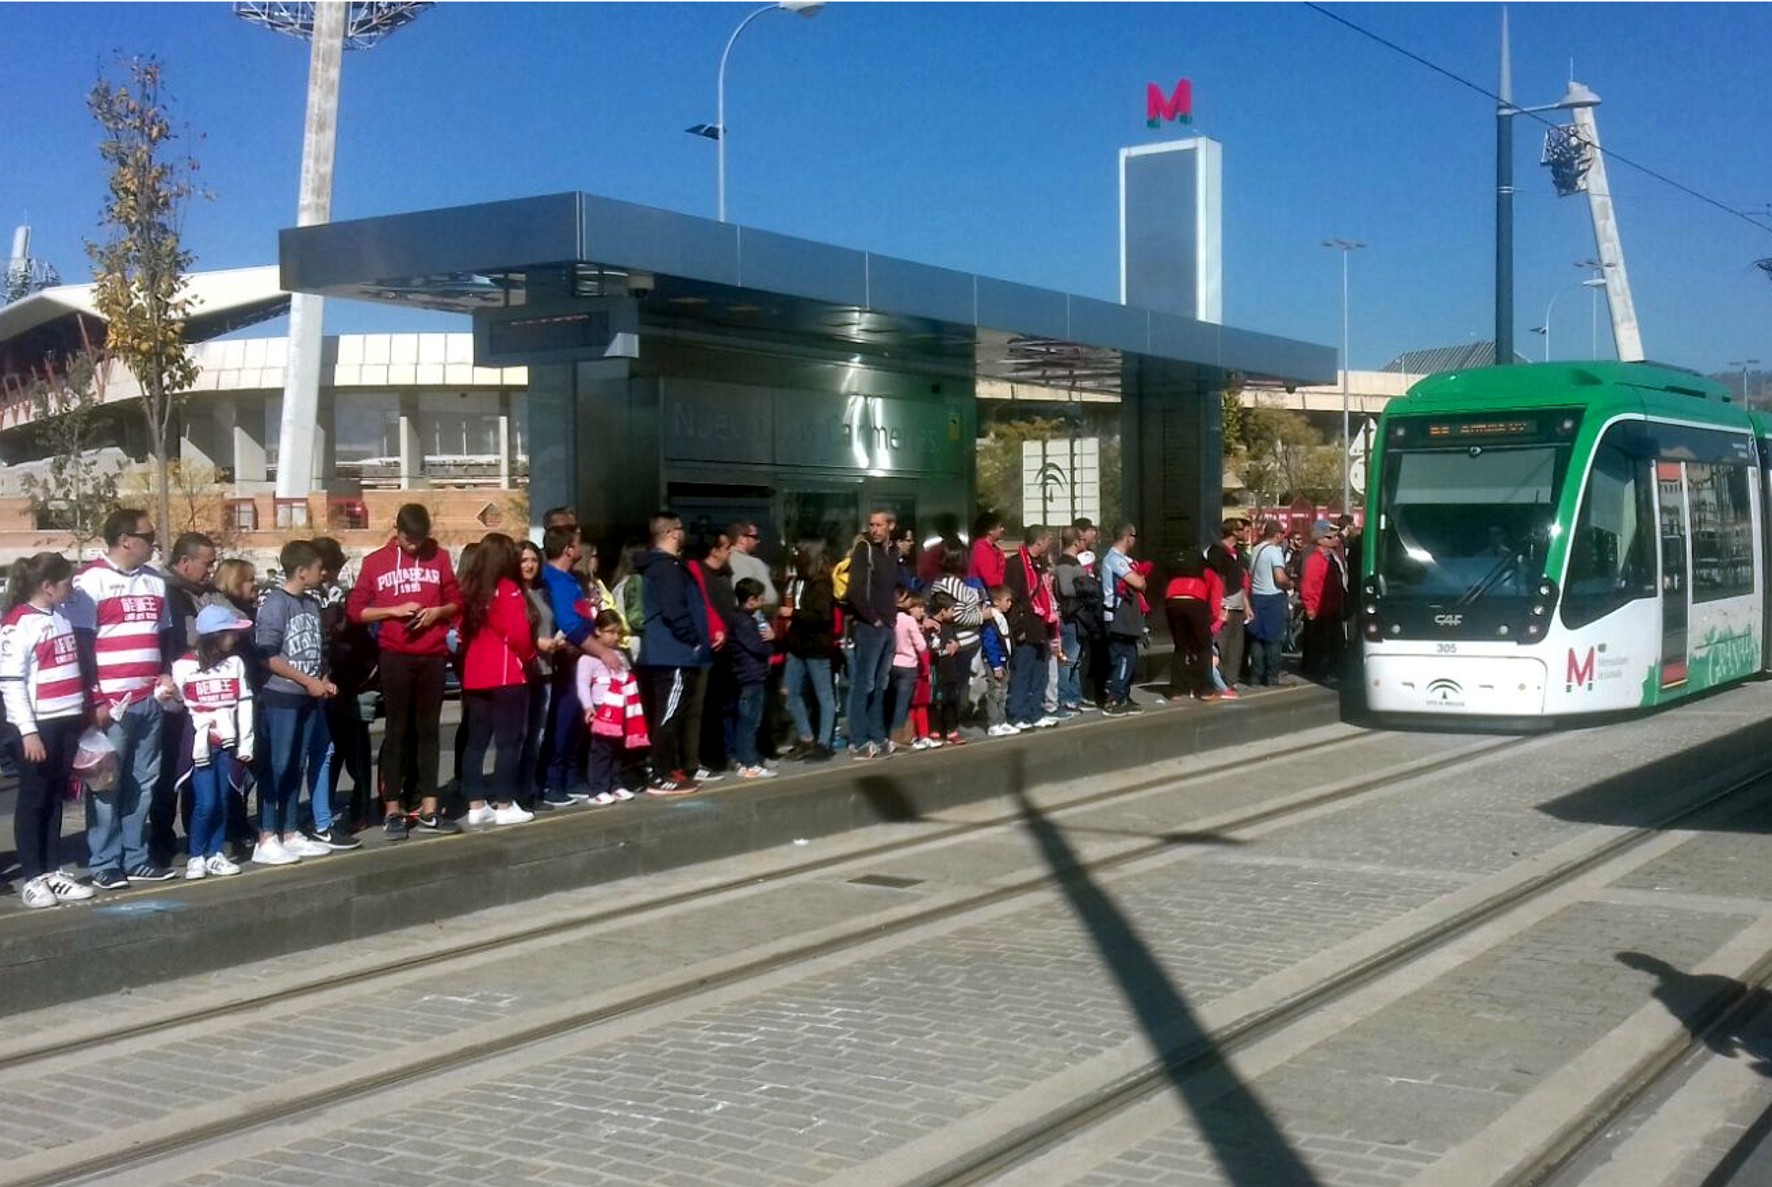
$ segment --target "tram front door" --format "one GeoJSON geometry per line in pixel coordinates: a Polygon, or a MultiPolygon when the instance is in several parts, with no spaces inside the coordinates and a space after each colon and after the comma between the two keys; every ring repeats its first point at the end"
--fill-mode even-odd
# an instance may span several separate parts
{"type": "Polygon", "coordinates": [[[1682,462],[1661,461],[1656,464],[1659,507],[1663,631],[1659,684],[1664,690],[1686,684],[1688,663],[1689,594],[1690,589],[1686,521],[1686,495],[1682,462]]]}

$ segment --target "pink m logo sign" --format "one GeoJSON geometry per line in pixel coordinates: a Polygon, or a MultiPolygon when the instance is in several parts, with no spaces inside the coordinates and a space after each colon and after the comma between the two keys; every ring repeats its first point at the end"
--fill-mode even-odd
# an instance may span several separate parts
{"type": "Polygon", "coordinates": [[[1147,83],[1147,126],[1157,128],[1164,121],[1192,123],[1192,113],[1191,80],[1181,79],[1176,85],[1172,93],[1166,97],[1157,83],[1147,83]]]}

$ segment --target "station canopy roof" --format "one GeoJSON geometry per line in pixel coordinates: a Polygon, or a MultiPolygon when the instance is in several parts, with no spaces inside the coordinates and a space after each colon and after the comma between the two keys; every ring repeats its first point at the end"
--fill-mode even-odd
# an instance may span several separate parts
{"type": "Polygon", "coordinates": [[[815,353],[841,352],[974,377],[1078,391],[1120,393],[1131,375],[1143,386],[1180,380],[1210,385],[1229,373],[1304,385],[1334,381],[1337,357],[1331,348],[580,193],[566,193],[287,229],[279,237],[284,289],[458,313],[603,296],[638,295],[642,334],[674,331],[776,342],[815,353]]]}

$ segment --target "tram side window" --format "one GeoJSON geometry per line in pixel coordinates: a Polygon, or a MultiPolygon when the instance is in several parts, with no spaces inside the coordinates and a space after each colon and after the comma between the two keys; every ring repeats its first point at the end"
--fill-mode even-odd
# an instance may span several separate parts
{"type": "Polygon", "coordinates": [[[1655,520],[1648,461],[1633,459],[1610,445],[1597,448],[1571,542],[1562,609],[1563,624],[1573,629],[1591,622],[1635,599],[1655,596],[1655,520]]]}
{"type": "Polygon", "coordinates": [[[1744,466],[1687,463],[1686,469],[1689,494],[1690,535],[1693,560],[1692,595],[1696,603],[1752,594],[1754,586],[1752,513],[1749,500],[1750,470],[1744,466]]]}

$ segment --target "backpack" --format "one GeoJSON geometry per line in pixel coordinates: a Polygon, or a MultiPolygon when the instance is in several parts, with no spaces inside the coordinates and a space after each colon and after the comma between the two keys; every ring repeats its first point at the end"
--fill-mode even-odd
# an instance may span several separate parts
{"type": "Polygon", "coordinates": [[[645,619],[642,578],[638,573],[627,576],[622,583],[619,598],[623,615],[629,625],[630,632],[637,633],[644,628],[645,619]]]}
{"type": "Polygon", "coordinates": [[[834,599],[839,603],[844,602],[848,593],[851,565],[851,557],[846,555],[843,559],[836,564],[832,570],[831,575],[834,599]]]}

